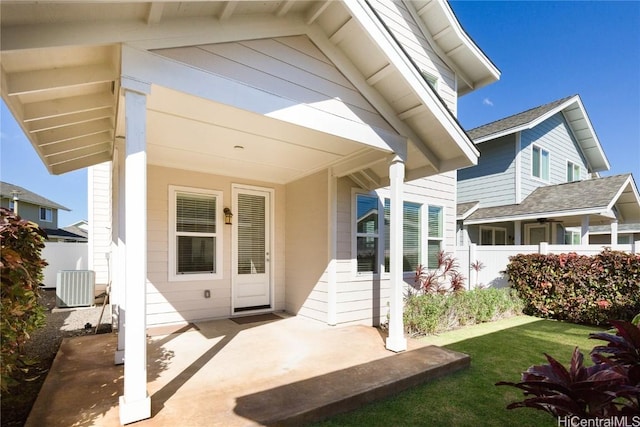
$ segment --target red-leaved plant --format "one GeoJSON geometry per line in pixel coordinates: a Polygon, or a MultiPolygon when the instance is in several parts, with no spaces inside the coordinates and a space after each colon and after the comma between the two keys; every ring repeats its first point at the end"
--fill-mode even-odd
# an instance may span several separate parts
{"type": "Polygon", "coordinates": [[[417,288],[421,290],[425,293],[431,293],[444,294],[448,292],[452,292],[457,293],[465,290],[465,278],[458,270],[459,266],[456,259],[450,254],[440,251],[437,258],[437,268],[433,269],[429,269],[421,264],[417,268],[415,274],[414,282],[417,288]]]}
{"type": "Polygon", "coordinates": [[[523,390],[526,396],[531,396],[522,401],[509,404],[508,409],[527,407],[546,411],[555,416],[575,416],[586,419],[591,418],[607,418],[617,416],[633,416],[640,415],[640,327],[630,322],[610,321],[616,330],[616,335],[607,332],[590,334],[590,338],[604,340],[610,344],[603,346],[596,346],[591,352],[591,358],[595,364],[589,367],[583,365],[584,356],[576,346],[568,369],[550,356],[545,354],[549,364],[530,367],[522,376],[522,381],[518,383],[508,382],[499,382],[495,385],[509,385],[523,390]]]}

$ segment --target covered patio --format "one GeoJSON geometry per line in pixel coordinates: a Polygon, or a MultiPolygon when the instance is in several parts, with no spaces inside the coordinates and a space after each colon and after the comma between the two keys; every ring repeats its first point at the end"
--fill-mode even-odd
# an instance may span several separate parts
{"type": "MultiPolygon", "coordinates": [[[[468,366],[471,361],[468,356],[408,339],[408,351],[394,354],[385,350],[384,333],[378,329],[362,326],[331,327],[311,320],[278,313],[245,318],[248,323],[239,324],[229,319],[194,323],[182,327],[149,329],[148,334],[148,391],[151,398],[151,418],[135,424],[146,426],[184,425],[186,419],[193,426],[300,425],[326,418],[392,395],[410,387],[468,366]]],[[[119,425],[118,398],[123,389],[123,367],[112,364],[117,341],[116,335],[110,334],[71,338],[64,341],[27,422],[26,426],[119,425]]]]}

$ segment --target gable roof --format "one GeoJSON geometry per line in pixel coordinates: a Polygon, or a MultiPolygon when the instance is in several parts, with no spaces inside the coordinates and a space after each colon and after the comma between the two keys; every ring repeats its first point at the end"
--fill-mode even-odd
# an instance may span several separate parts
{"type": "Polygon", "coordinates": [[[521,203],[517,204],[481,208],[468,217],[467,224],[521,220],[534,220],[581,215],[600,215],[611,218],[615,216],[614,209],[618,211],[624,221],[633,222],[640,220],[640,197],[631,174],[625,174],[540,187],[535,190],[521,203]]]}
{"type": "Polygon", "coordinates": [[[528,129],[532,128],[552,116],[561,112],[564,116],[586,159],[592,172],[609,170],[610,166],[587,114],[579,95],[573,95],[525,111],[475,128],[468,131],[470,138],[477,144],[528,129]]]}
{"type": "Polygon", "coordinates": [[[70,209],[66,207],[28,190],[20,186],[5,182],[0,182],[0,196],[12,200],[15,192],[18,192],[19,201],[31,203],[35,205],[61,210],[70,211],[70,209]]]}
{"type": "MultiPolygon", "coordinates": [[[[57,1],[1,3],[2,58],[2,96],[49,171],[58,174],[111,160],[116,139],[122,134],[123,113],[121,83],[137,81],[125,68],[137,60],[145,61],[153,55],[142,58],[142,53],[160,49],[305,35],[322,51],[366,98],[408,144],[413,163],[407,162],[407,179],[413,179],[476,164],[478,153],[473,143],[388,30],[370,2],[299,1],[285,2],[242,1],[199,1],[146,3],[134,0],[111,3],[95,0],[82,2],[57,1]],[[131,54],[125,62],[124,53],[131,54]]],[[[447,41],[454,43],[450,49],[438,48],[469,86],[475,88],[497,80],[500,74],[461,28],[445,1],[438,0],[429,2],[393,2],[400,7],[407,7],[412,14],[452,29],[436,36],[434,23],[424,24],[436,46],[447,41]]],[[[191,75],[201,71],[191,67],[191,75]]],[[[323,123],[311,117],[310,123],[323,123]]],[[[368,176],[380,176],[376,170],[368,176]]],[[[151,104],[156,94],[148,96],[151,104]]],[[[187,84],[181,80],[180,90],[187,84]]],[[[255,91],[247,83],[239,83],[255,91]]],[[[157,81],[143,80],[155,85],[157,81]]],[[[342,170],[350,170],[350,163],[342,170]]]]}
{"type": "Polygon", "coordinates": [[[456,207],[457,220],[465,220],[479,208],[479,201],[473,201],[471,202],[459,203],[456,207]]]}

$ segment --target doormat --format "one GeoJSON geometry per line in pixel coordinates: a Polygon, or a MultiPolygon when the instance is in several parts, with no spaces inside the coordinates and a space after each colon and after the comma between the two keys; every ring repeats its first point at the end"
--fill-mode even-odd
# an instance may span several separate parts
{"type": "Polygon", "coordinates": [[[175,334],[192,331],[199,331],[199,327],[192,323],[182,324],[161,326],[149,328],[147,330],[147,336],[149,337],[166,335],[175,334]]]}
{"type": "Polygon", "coordinates": [[[245,324],[257,322],[273,321],[278,320],[282,320],[282,317],[276,315],[272,313],[263,314],[248,316],[231,318],[232,321],[238,324],[245,324]]]}

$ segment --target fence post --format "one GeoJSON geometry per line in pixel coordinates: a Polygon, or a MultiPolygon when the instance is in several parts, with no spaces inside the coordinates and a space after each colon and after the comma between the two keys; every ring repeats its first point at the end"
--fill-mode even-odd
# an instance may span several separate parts
{"type": "Polygon", "coordinates": [[[477,284],[477,273],[472,267],[472,263],[475,262],[476,254],[476,243],[469,243],[469,250],[468,267],[467,265],[469,281],[468,286],[468,290],[471,290],[471,285],[472,281],[477,284]]]}
{"type": "Polygon", "coordinates": [[[640,252],[640,240],[637,240],[632,243],[631,253],[634,254],[639,254],[640,252]]]}
{"type": "Polygon", "coordinates": [[[540,242],[539,245],[538,253],[544,255],[548,255],[549,252],[548,247],[548,242],[540,242]]]}

